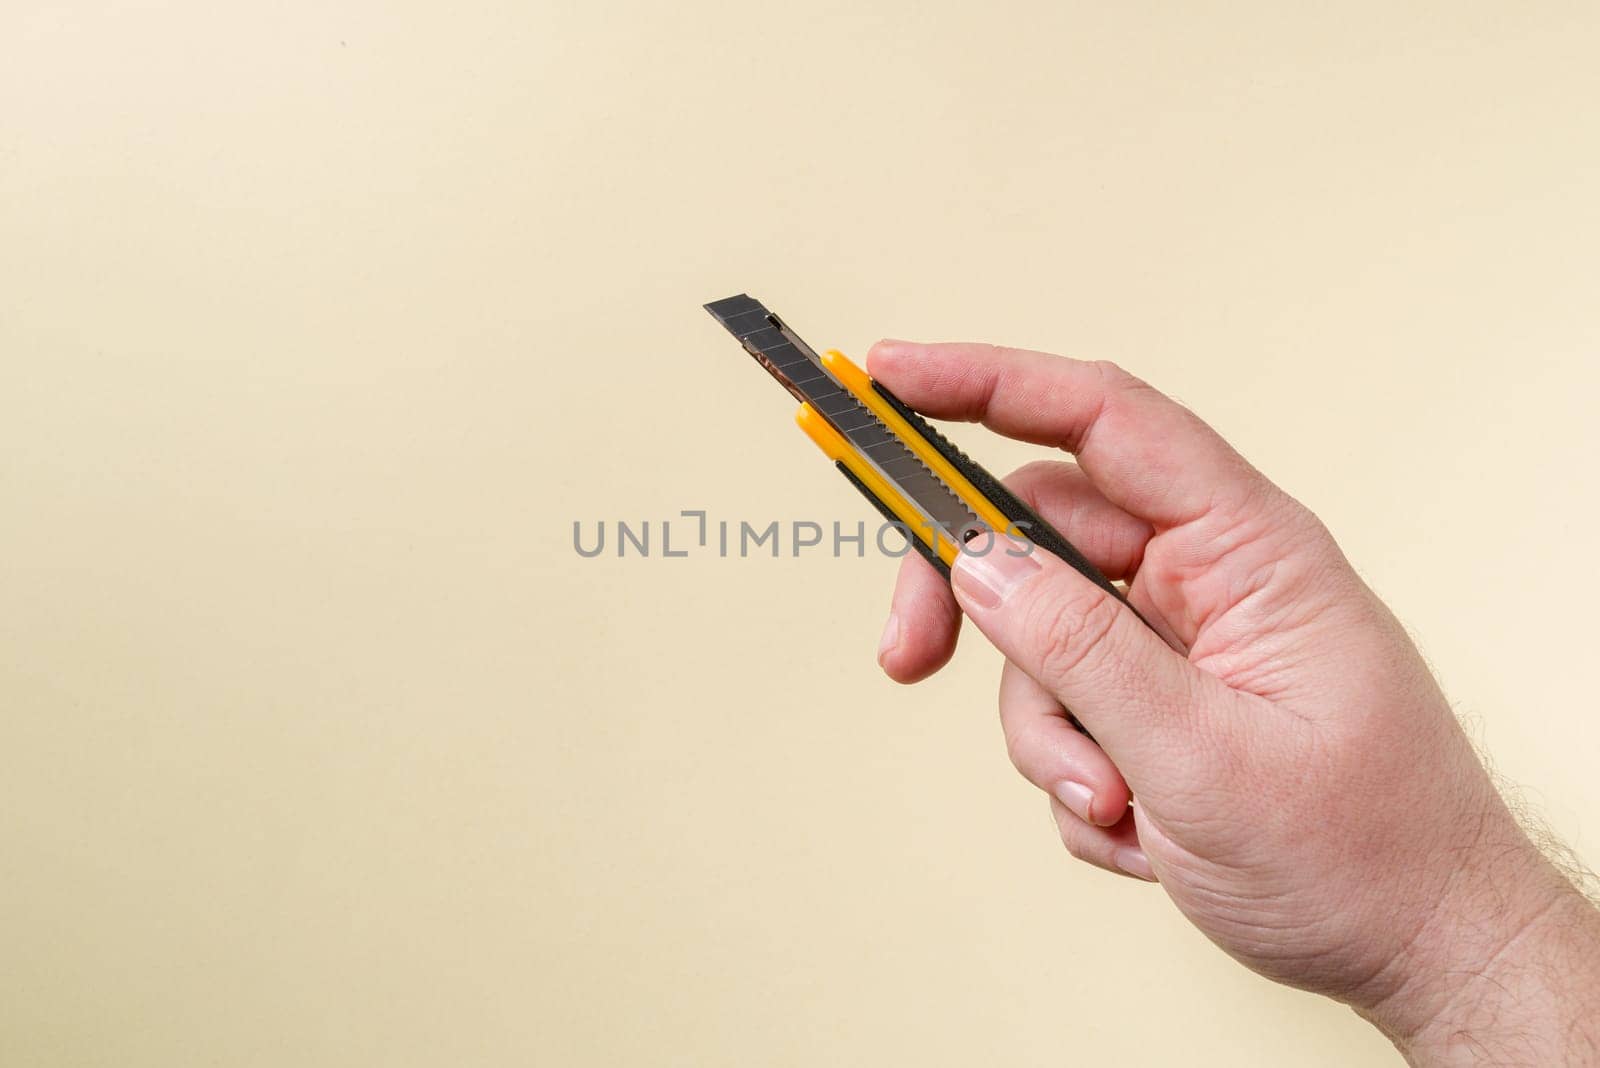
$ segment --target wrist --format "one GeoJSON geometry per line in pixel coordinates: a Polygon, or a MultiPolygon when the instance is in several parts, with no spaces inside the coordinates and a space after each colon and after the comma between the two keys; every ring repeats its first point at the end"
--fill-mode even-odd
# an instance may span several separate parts
{"type": "Polygon", "coordinates": [[[1600,1060],[1600,913],[1509,820],[1501,840],[1476,851],[1480,865],[1464,864],[1420,930],[1397,960],[1386,991],[1375,1001],[1355,1007],[1390,1038],[1412,1064],[1426,1065],[1494,1063],[1586,1063],[1579,1054],[1600,1060]]]}

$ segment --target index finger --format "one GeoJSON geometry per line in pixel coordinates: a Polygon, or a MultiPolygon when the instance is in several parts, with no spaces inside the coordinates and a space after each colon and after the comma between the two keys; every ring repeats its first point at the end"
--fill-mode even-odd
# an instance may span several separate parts
{"type": "Polygon", "coordinates": [[[923,344],[885,339],[872,347],[867,358],[869,372],[911,407],[933,417],[980,422],[1001,434],[1030,442],[1053,445],[1074,453],[1085,472],[1107,498],[1128,512],[1167,528],[1189,523],[1220,506],[1241,503],[1268,484],[1237,452],[1192,412],[1111,363],[1081,361],[1032,351],[969,343],[923,344]]]}

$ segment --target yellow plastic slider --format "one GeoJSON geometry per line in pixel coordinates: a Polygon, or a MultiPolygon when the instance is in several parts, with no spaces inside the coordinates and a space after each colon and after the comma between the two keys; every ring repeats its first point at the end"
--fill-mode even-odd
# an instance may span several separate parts
{"type": "Polygon", "coordinates": [[[965,503],[975,516],[992,530],[1000,532],[1015,532],[1015,525],[952,465],[873,388],[873,381],[865,371],[836,350],[828,350],[821,358],[824,367],[853,395],[881,421],[948,487],[965,503]]]}
{"type": "Polygon", "coordinates": [[[830,459],[843,464],[856,479],[884,504],[913,535],[932,548],[947,566],[954,564],[958,548],[950,538],[940,536],[937,527],[927,521],[896,487],[876,471],[850,442],[808,403],[803,403],[796,414],[796,422],[830,459]]]}

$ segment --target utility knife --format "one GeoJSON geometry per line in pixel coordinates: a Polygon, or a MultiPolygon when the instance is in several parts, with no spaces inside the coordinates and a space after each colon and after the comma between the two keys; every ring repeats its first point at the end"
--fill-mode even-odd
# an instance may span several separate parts
{"type": "Polygon", "coordinates": [[[913,548],[948,580],[953,562],[969,541],[990,531],[1022,538],[1055,555],[1125,605],[1125,595],[1052,526],[897,397],[837,350],[819,355],[784,322],[751,296],[740,294],[704,306],[777,381],[801,403],[795,418],[800,427],[884,518],[904,531],[913,548]]]}

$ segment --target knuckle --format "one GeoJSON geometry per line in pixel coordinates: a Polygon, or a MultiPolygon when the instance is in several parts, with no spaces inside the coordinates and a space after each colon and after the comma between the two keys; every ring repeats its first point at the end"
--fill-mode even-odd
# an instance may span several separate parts
{"type": "Polygon", "coordinates": [[[1003,737],[1006,753],[1010,761],[1017,770],[1022,771],[1024,767],[1024,754],[1028,747],[1026,739],[1027,730],[1019,725],[1008,723],[1003,723],[1002,728],[1003,737]]]}
{"type": "Polygon", "coordinates": [[[1061,818],[1058,822],[1058,836],[1063,846],[1070,855],[1080,860],[1090,860],[1085,843],[1077,832],[1077,828],[1070,822],[1076,818],[1069,816],[1061,818]]]}
{"type": "Polygon", "coordinates": [[[1095,360],[1092,365],[1104,384],[1114,389],[1125,390],[1150,389],[1145,382],[1113,361],[1105,360],[1095,360]]]}
{"type": "Polygon", "coordinates": [[[1091,366],[1104,382],[1110,384],[1122,382],[1131,377],[1120,365],[1110,360],[1099,359],[1092,361],[1091,366]]]}
{"type": "Polygon", "coordinates": [[[1064,466],[1068,466],[1063,461],[1040,459],[1036,459],[1017,468],[1002,481],[1014,490],[1019,486],[1033,483],[1050,477],[1064,466]]]}
{"type": "Polygon", "coordinates": [[[1038,508],[1040,503],[1039,498],[1041,491],[1056,478],[1064,467],[1071,466],[1060,461],[1048,460],[1034,460],[1014,470],[1002,480],[1005,486],[1020,497],[1032,507],[1038,508]]]}
{"type": "Polygon", "coordinates": [[[1092,836],[1091,830],[1074,816],[1069,815],[1062,818],[1058,826],[1058,836],[1067,853],[1077,860],[1097,867],[1106,868],[1110,867],[1104,855],[1104,848],[1092,836]]]}
{"type": "Polygon", "coordinates": [[[1079,671],[1088,659],[1098,653],[1114,632],[1121,609],[1110,597],[1097,589],[1060,597],[1039,599],[1028,615],[1025,634],[1030,648],[1036,651],[1041,679],[1048,683],[1059,682],[1079,671]]]}

